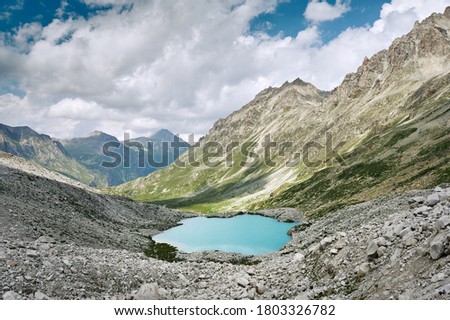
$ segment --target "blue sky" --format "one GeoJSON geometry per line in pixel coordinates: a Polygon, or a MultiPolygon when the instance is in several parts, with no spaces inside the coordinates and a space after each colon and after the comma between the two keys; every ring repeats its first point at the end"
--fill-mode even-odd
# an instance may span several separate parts
{"type": "MultiPolygon", "coordinates": [[[[86,19],[112,9],[112,5],[91,6],[79,0],[67,0],[64,12],[61,17],[58,12],[61,7],[61,0],[4,0],[0,10],[3,19],[0,19],[0,31],[9,32],[27,23],[38,22],[44,26],[48,25],[55,19],[61,18],[66,19],[70,17],[83,17],[86,19]]],[[[250,32],[256,32],[263,31],[272,36],[278,35],[295,37],[298,32],[307,28],[310,22],[301,14],[306,10],[308,0],[292,0],[280,3],[276,8],[274,12],[268,13],[263,13],[252,19],[249,25],[250,32]]],[[[340,19],[325,22],[320,25],[320,29],[323,41],[328,42],[337,36],[343,31],[349,27],[360,27],[366,25],[371,24],[379,18],[381,8],[385,0],[352,0],[350,3],[351,9],[340,19]]],[[[333,5],[336,2],[328,0],[329,4],[333,5]]]]}
{"type": "Polygon", "coordinates": [[[189,0],[3,0],[0,5],[0,122],[13,126],[26,125],[40,132],[63,138],[84,135],[97,129],[121,138],[126,131],[133,136],[148,136],[162,127],[183,134],[205,134],[217,119],[225,117],[253,99],[258,92],[270,86],[279,86],[300,77],[323,90],[331,90],[340,84],[347,73],[355,71],[364,59],[389,46],[394,39],[410,31],[416,21],[424,19],[434,12],[443,12],[450,0],[291,0],[229,0],[223,1],[189,0]]]}
{"type": "MultiPolygon", "coordinates": [[[[251,21],[250,30],[254,32],[259,31],[264,31],[273,36],[280,34],[287,36],[295,37],[298,32],[307,28],[310,23],[302,14],[306,9],[308,1],[304,0],[295,0],[279,4],[275,11],[271,13],[262,14],[251,21]]],[[[371,24],[379,18],[382,5],[387,2],[384,0],[352,0],[350,3],[351,9],[340,18],[330,21],[326,21],[320,24],[320,29],[323,42],[328,42],[340,34],[341,32],[350,27],[360,27],[371,24]]],[[[326,2],[332,5],[336,2],[328,0],[326,2]]]]}

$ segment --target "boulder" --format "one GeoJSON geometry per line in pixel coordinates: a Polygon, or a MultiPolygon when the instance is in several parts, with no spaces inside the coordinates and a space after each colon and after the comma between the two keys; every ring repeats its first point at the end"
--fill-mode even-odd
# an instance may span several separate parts
{"type": "Polygon", "coordinates": [[[334,244],[334,248],[338,250],[340,250],[344,248],[344,246],[345,248],[347,244],[345,240],[341,239],[339,240],[334,244]]]}
{"type": "Polygon", "coordinates": [[[429,206],[433,206],[440,202],[440,198],[438,193],[433,193],[427,197],[427,199],[425,203],[429,206]]]}
{"type": "Polygon", "coordinates": [[[367,255],[370,259],[374,259],[378,258],[378,250],[379,248],[375,241],[372,240],[369,244],[367,248],[367,255]]]}
{"type": "Polygon", "coordinates": [[[40,291],[36,291],[34,295],[34,298],[37,300],[50,300],[50,298],[46,295],[40,291]]]}
{"type": "Polygon", "coordinates": [[[371,264],[366,262],[357,267],[357,274],[360,276],[366,275],[371,269],[370,265],[371,264]]]}
{"type": "Polygon", "coordinates": [[[30,250],[32,249],[28,250],[27,249],[26,254],[27,256],[32,258],[36,258],[39,257],[39,252],[35,250],[30,250]]]}
{"type": "Polygon", "coordinates": [[[257,293],[260,295],[264,294],[266,292],[266,288],[264,284],[262,283],[258,283],[256,284],[256,288],[255,288],[257,293]]]}
{"type": "Polygon", "coordinates": [[[448,226],[450,225],[450,216],[444,215],[446,216],[443,216],[436,221],[436,225],[437,229],[444,229],[448,226]]]}
{"type": "Polygon", "coordinates": [[[431,282],[434,283],[445,280],[447,278],[446,275],[447,274],[441,273],[437,273],[439,274],[436,274],[431,278],[431,282]]]}
{"type": "Polygon", "coordinates": [[[36,243],[49,243],[53,244],[57,242],[52,238],[52,237],[44,235],[44,236],[39,237],[36,241],[36,243]]]}
{"type": "Polygon", "coordinates": [[[247,278],[243,277],[240,277],[236,278],[236,281],[239,286],[244,287],[248,286],[249,284],[249,282],[247,278]]]}
{"type": "Polygon", "coordinates": [[[429,251],[430,255],[433,260],[436,260],[442,257],[444,254],[447,242],[447,233],[441,233],[437,235],[436,235],[431,242],[429,251]]]}
{"type": "Polygon", "coordinates": [[[417,244],[417,240],[416,240],[413,232],[409,232],[402,237],[402,241],[405,246],[412,246],[416,244],[417,244]]]}
{"type": "Polygon", "coordinates": [[[3,300],[20,300],[21,298],[21,296],[15,292],[13,291],[9,291],[3,294],[3,300]]]}
{"type": "Polygon", "coordinates": [[[146,283],[142,285],[138,291],[133,297],[136,300],[157,300],[161,298],[158,291],[158,285],[155,283],[146,283]]]}
{"type": "Polygon", "coordinates": [[[422,206],[418,208],[413,211],[414,214],[425,214],[432,209],[431,207],[427,206],[422,206]]]}
{"type": "Polygon", "coordinates": [[[305,257],[302,253],[296,253],[293,257],[293,262],[298,263],[303,261],[305,257]]]}
{"type": "Polygon", "coordinates": [[[326,237],[320,241],[320,249],[322,250],[324,249],[329,245],[334,242],[335,238],[331,236],[327,237],[326,237]]]}

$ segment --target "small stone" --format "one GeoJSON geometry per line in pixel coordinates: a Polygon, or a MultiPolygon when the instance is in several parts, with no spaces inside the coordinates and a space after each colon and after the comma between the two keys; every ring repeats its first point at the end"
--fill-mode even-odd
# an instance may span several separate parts
{"type": "Polygon", "coordinates": [[[446,216],[448,215],[444,216],[443,216],[436,221],[436,227],[439,229],[444,229],[448,226],[450,225],[450,216],[446,216]]]}
{"type": "Polygon", "coordinates": [[[306,257],[301,253],[296,253],[293,257],[293,262],[298,263],[302,261],[304,261],[302,260],[306,257]]]}
{"type": "Polygon", "coordinates": [[[38,243],[49,243],[53,244],[57,242],[52,238],[52,237],[44,235],[45,236],[42,236],[35,241],[38,243]]]}
{"type": "Polygon", "coordinates": [[[256,292],[255,288],[252,288],[247,292],[248,298],[253,300],[255,297],[256,292]]]}
{"type": "Polygon", "coordinates": [[[434,283],[445,280],[446,279],[446,275],[443,273],[439,273],[435,275],[431,278],[431,282],[434,283]]]}
{"type": "Polygon", "coordinates": [[[34,298],[37,300],[50,300],[50,298],[46,295],[40,291],[36,291],[34,295],[34,298]]]}
{"type": "Polygon", "coordinates": [[[327,237],[321,240],[320,245],[320,247],[323,251],[323,249],[334,241],[334,237],[330,236],[328,237],[327,237]]]}
{"type": "Polygon", "coordinates": [[[404,245],[408,246],[412,246],[416,244],[417,244],[417,240],[416,240],[413,232],[409,232],[403,236],[402,240],[404,244],[404,245]]]}
{"type": "Polygon", "coordinates": [[[433,260],[436,260],[443,256],[445,251],[445,241],[446,243],[447,234],[443,233],[439,233],[441,234],[436,235],[432,241],[430,245],[430,249],[429,251],[430,255],[433,260]]]}
{"type": "Polygon", "coordinates": [[[398,235],[403,238],[403,237],[411,231],[411,228],[409,227],[405,228],[398,234],[398,235]]]}
{"type": "Polygon", "coordinates": [[[400,233],[405,229],[404,224],[400,224],[396,226],[395,226],[393,231],[396,236],[400,236],[400,233]]]}
{"type": "Polygon", "coordinates": [[[439,194],[437,193],[433,193],[427,197],[426,204],[429,206],[433,206],[440,202],[439,194]]]}
{"type": "Polygon", "coordinates": [[[376,242],[378,246],[386,246],[387,244],[387,242],[385,238],[384,237],[380,237],[376,239],[375,238],[375,242],[376,242]]]}
{"type": "Polygon", "coordinates": [[[425,202],[425,198],[421,196],[416,196],[418,197],[413,197],[411,200],[414,202],[418,203],[422,203],[425,202]]]}
{"type": "Polygon", "coordinates": [[[338,249],[334,248],[330,250],[330,253],[334,255],[338,254],[339,250],[338,252],[338,249]]]}
{"type": "Polygon", "coordinates": [[[344,246],[345,248],[347,244],[345,240],[341,239],[339,240],[334,244],[334,248],[338,250],[340,250],[344,248],[344,246]]]}
{"type": "Polygon", "coordinates": [[[39,252],[35,250],[27,250],[26,253],[27,256],[32,258],[36,258],[39,257],[39,252]]]}
{"type": "Polygon", "coordinates": [[[367,251],[367,256],[372,259],[374,259],[378,258],[378,252],[377,252],[379,248],[375,241],[371,241],[368,246],[367,251]]]}
{"type": "Polygon", "coordinates": [[[439,196],[441,202],[448,200],[450,197],[450,192],[441,192],[440,191],[439,196]]]}
{"type": "Polygon", "coordinates": [[[424,214],[431,210],[433,208],[426,206],[422,206],[418,208],[413,211],[414,214],[424,214]]]}
{"type": "Polygon", "coordinates": [[[266,291],[266,287],[263,285],[265,284],[259,283],[257,284],[256,285],[256,292],[260,295],[264,294],[266,291]]]}
{"type": "Polygon", "coordinates": [[[4,261],[8,259],[8,255],[5,249],[1,248],[0,249],[0,261],[4,261]]]}
{"type": "Polygon", "coordinates": [[[158,292],[158,287],[156,283],[147,283],[142,285],[138,291],[134,296],[135,301],[136,300],[156,300],[160,299],[160,296],[158,292]]]}
{"type": "Polygon", "coordinates": [[[249,282],[246,278],[242,277],[238,277],[236,280],[237,284],[242,287],[246,287],[249,283],[249,282]]]}
{"type": "Polygon", "coordinates": [[[369,263],[366,262],[366,263],[361,264],[358,268],[358,272],[357,272],[359,276],[366,275],[369,271],[370,273],[371,268],[369,263]]]}
{"type": "Polygon", "coordinates": [[[20,300],[21,298],[21,296],[15,292],[13,291],[9,291],[3,294],[3,300],[20,300]]]}

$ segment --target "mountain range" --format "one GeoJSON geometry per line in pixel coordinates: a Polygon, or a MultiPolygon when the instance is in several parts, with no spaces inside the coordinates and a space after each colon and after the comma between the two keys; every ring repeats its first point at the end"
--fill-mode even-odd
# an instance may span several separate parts
{"type": "MultiPolygon", "coordinates": [[[[175,141],[175,135],[166,129],[161,129],[148,139],[144,137],[121,142],[115,137],[99,131],[94,132],[84,137],[69,139],[52,139],[49,135],[40,134],[28,127],[12,127],[0,124],[0,150],[32,161],[48,169],[59,173],[93,187],[101,187],[114,186],[146,175],[174,161],[174,149],[170,147],[170,142],[175,141]],[[102,162],[111,163],[113,159],[103,153],[103,144],[112,143],[110,151],[115,153],[122,161],[116,165],[111,167],[104,166],[102,162]],[[167,153],[165,157],[166,161],[159,166],[152,166],[147,159],[152,156],[159,164],[163,158],[163,151],[167,153]],[[153,147],[151,151],[147,150],[149,141],[153,147]],[[141,146],[132,143],[142,141],[142,148],[141,146]],[[124,163],[126,154],[128,158],[128,164],[124,163]],[[162,148],[164,144],[169,146],[166,150],[162,148]]],[[[180,153],[185,152],[190,145],[180,139],[180,153]]]]}
{"type": "Polygon", "coordinates": [[[371,199],[381,195],[419,188],[428,188],[450,180],[450,38],[450,8],[443,14],[435,14],[415,25],[410,33],[395,40],[389,48],[365,59],[356,72],[348,74],[340,85],[331,92],[325,92],[299,79],[284,84],[278,88],[268,88],[259,93],[254,100],[224,119],[218,120],[206,136],[187,154],[182,155],[179,160],[189,164],[184,166],[173,164],[148,176],[129,182],[114,189],[113,193],[125,195],[141,201],[148,201],[205,213],[233,210],[253,210],[277,207],[298,207],[310,216],[319,216],[337,208],[371,199]],[[192,158],[199,160],[211,153],[211,147],[218,144],[226,151],[214,160],[214,165],[192,162],[192,158]],[[267,158],[265,144],[269,139],[272,147],[270,161],[253,161],[267,158]],[[237,143],[240,147],[227,149],[237,143]]]}

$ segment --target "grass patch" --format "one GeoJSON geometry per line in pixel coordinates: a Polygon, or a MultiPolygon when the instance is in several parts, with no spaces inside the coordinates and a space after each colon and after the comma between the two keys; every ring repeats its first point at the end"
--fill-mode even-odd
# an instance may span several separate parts
{"type": "Polygon", "coordinates": [[[390,140],[386,143],[385,142],[384,147],[390,147],[396,144],[401,140],[402,140],[408,137],[413,133],[417,131],[417,128],[407,128],[409,129],[404,129],[394,134],[390,140]]]}

